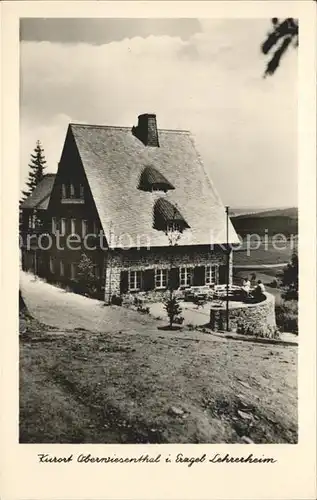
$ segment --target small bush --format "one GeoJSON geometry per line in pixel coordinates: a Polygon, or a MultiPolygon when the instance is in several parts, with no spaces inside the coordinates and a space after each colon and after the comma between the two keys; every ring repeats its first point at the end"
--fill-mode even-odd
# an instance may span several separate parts
{"type": "Polygon", "coordinates": [[[116,295],[112,295],[111,300],[111,304],[114,305],[122,306],[123,298],[120,296],[116,295]]]}
{"type": "Polygon", "coordinates": [[[286,290],[282,295],[282,298],[286,301],[298,301],[298,291],[293,289],[288,289],[290,290],[286,290]]]}
{"type": "Polygon", "coordinates": [[[298,300],[285,300],[275,307],[276,318],[276,322],[278,327],[280,331],[284,331],[293,333],[298,334],[298,300]]]}
{"type": "Polygon", "coordinates": [[[278,338],[279,334],[278,329],[271,326],[267,325],[265,334],[263,334],[263,330],[260,325],[255,324],[251,325],[247,322],[249,321],[242,320],[241,319],[237,325],[237,328],[236,333],[251,336],[257,337],[274,338],[278,338]]]}
{"type": "Polygon", "coordinates": [[[143,314],[149,314],[150,312],[150,308],[148,307],[144,307],[141,305],[140,304],[137,308],[137,311],[143,314]]]}
{"type": "Polygon", "coordinates": [[[273,279],[272,282],[271,282],[267,285],[272,288],[276,288],[278,287],[278,283],[277,279],[273,279]]]}
{"type": "Polygon", "coordinates": [[[173,322],[175,322],[175,319],[181,314],[182,310],[178,303],[177,298],[174,296],[165,300],[164,305],[166,311],[168,316],[169,320],[170,327],[172,327],[173,322]]]}

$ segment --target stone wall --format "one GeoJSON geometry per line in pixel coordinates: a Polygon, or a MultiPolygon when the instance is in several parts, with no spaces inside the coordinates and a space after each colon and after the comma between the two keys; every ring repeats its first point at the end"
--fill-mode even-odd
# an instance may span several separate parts
{"type": "MultiPolygon", "coordinates": [[[[185,267],[206,266],[211,264],[226,265],[226,255],[223,249],[219,247],[211,249],[207,246],[202,247],[194,246],[192,247],[172,247],[152,248],[148,250],[144,248],[138,250],[134,249],[124,250],[110,250],[106,259],[105,274],[105,301],[108,302],[110,297],[114,295],[120,295],[120,287],[121,271],[156,269],[154,268],[169,269],[172,267],[185,267]]],[[[146,294],[146,300],[150,302],[163,300],[166,294],[166,290],[154,290],[142,293],[132,292],[123,296],[126,301],[132,300],[136,296],[146,294]]],[[[232,282],[232,253],[230,258],[229,281],[232,282]]]]}
{"type": "MultiPolygon", "coordinates": [[[[240,334],[249,335],[253,335],[261,337],[271,338],[275,336],[276,332],[275,305],[275,299],[273,295],[265,292],[266,299],[260,303],[254,304],[249,304],[245,307],[238,307],[229,309],[229,330],[240,334]]],[[[226,326],[226,310],[221,310],[211,309],[210,314],[210,327],[215,331],[225,330],[226,326]]]]}

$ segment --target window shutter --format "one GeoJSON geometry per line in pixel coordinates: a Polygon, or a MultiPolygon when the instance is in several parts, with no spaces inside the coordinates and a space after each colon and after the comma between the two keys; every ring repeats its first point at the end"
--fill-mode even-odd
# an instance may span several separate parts
{"type": "Polygon", "coordinates": [[[196,286],[200,286],[205,285],[205,266],[197,266],[199,267],[195,267],[193,273],[193,285],[196,286]]]}
{"type": "Polygon", "coordinates": [[[143,290],[146,291],[153,290],[155,287],[155,273],[154,269],[151,269],[143,271],[143,290]]]}
{"type": "Polygon", "coordinates": [[[220,265],[219,268],[219,284],[226,284],[227,282],[227,266],[225,265],[220,265]]]}
{"type": "Polygon", "coordinates": [[[168,276],[168,280],[169,288],[173,290],[177,289],[179,286],[179,269],[177,268],[173,268],[169,271],[168,276]]]}
{"type": "Polygon", "coordinates": [[[127,292],[129,287],[129,280],[128,271],[121,271],[120,280],[120,293],[122,294],[127,292]]]}

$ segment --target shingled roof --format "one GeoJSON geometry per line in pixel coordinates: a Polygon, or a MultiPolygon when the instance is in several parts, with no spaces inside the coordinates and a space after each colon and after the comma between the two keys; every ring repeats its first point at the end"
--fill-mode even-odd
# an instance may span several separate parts
{"type": "MultiPolygon", "coordinates": [[[[79,152],[105,235],[113,246],[147,246],[149,241],[151,247],[168,245],[166,234],[153,228],[153,211],[156,200],[163,193],[148,192],[138,189],[140,177],[146,166],[153,165],[176,188],[163,195],[171,204],[177,206],[183,217],[190,227],[184,231],[179,244],[186,245],[221,244],[226,243],[226,218],[224,206],[205,171],[201,160],[195,148],[193,139],[188,131],[170,130],[158,130],[160,147],[147,147],[132,133],[130,128],[123,127],[70,124],[69,129],[73,136],[79,152]]],[[[229,241],[234,244],[239,241],[231,223],[229,223],[229,241]]]]}
{"type": "Polygon", "coordinates": [[[49,173],[49,174],[44,175],[42,181],[38,184],[34,190],[23,203],[20,208],[27,209],[45,210],[47,209],[55,179],[56,174],[49,173]]]}

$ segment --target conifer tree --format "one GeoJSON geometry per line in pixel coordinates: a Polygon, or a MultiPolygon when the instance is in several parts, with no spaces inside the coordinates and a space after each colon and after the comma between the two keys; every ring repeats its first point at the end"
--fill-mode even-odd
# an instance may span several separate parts
{"type": "Polygon", "coordinates": [[[23,201],[32,193],[35,188],[44,177],[44,171],[46,162],[44,154],[44,150],[41,145],[40,141],[38,140],[35,148],[31,156],[29,167],[30,168],[29,173],[28,180],[26,184],[28,188],[28,191],[22,191],[23,199],[20,201],[23,201]]]}
{"type": "Polygon", "coordinates": [[[20,231],[22,228],[22,213],[21,206],[28,197],[43,178],[44,176],[44,170],[46,167],[46,162],[44,154],[44,150],[41,145],[40,141],[38,140],[35,147],[30,159],[28,180],[26,183],[28,190],[23,190],[21,199],[19,201],[19,223],[20,231]]]}

